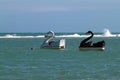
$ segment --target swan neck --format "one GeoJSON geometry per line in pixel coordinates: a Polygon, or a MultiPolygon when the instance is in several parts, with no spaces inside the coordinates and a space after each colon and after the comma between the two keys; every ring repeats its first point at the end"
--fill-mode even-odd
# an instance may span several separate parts
{"type": "Polygon", "coordinates": [[[92,38],[94,34],[92,33],[91,32],[91,36],[82,41],[84,42],[84,43],[91,39],[92,38]]]}
{"type": "Polygon", "coordinates": [[[44,41],[47,43],[54,37],[49,37],[51,38],[48,38],[44,41]]]}

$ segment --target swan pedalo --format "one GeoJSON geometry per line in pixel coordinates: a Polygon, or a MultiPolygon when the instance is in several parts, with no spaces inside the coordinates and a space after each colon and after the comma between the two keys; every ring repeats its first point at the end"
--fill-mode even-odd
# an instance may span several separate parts
{"type": "Polygon", "coordinates": [[[104,40],[96,42],[97,43],[92,43],[92,41],[88,41],[93,38],[94,34],[92,31],[89,31],[85,34],[89,34],[91,35],[82,41],[81,42],[79,48],[83,50],[90,49],[101,50],[105,50],[105,41],[104,40]]]}
{"type": "Polygon", "coordinates": [[[53,31],[49,31],[45,36],[46,40],[44,40],[43,45],[42,43],[41,48],[51,48],[58,49],[65,48],[65,39],[55,40],[52,39],[55,38],[55,35],[53,31]]]}

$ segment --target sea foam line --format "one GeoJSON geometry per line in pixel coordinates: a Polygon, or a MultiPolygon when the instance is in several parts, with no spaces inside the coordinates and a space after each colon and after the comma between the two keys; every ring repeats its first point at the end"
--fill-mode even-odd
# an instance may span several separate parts
{"type": "MultiPolygon", "coordinates": [[[[109,31],[110,30],[106,28],[103,30],[103,34],[98,34],[96,35],[95,33],[94,37],[120,37],[120,34],[113,34],[109,31]]],[[[15,34],[12,35],[8,34],[4,36],[0,36],[0,38],[44,38],[44,35],[32,36],[18,36],[15,34]]],[[[89,37],[91,35],[82,35],[75,33],[76,34],[66,35],[55,35],[56,38],[76,38],[89,37]]]]}
{"type": "MultiPolygon", "coordinates": [[[[0,38],[44,38],[44,35],[32,36],[21,36],[6,34],[8,35],[2,36],[0,36],[0,38]]],[[[54,37],[59,38],[76,38],[89,37],[91,35],[81,35],[77,34],[73,34],[71,35],[57,35],[54,37]]],[[[120,34],[114,34],[108,35],[100,34],[102,35],[98,34],[93,36],[96,37],[120,37],[120,34]]]]}

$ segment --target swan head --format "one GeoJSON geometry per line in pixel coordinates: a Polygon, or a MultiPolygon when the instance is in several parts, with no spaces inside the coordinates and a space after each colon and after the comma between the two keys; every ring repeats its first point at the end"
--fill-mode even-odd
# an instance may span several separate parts
{"type": "Polygon", "coordinates": [[[93,34],[93,32],[91,31],[89,31],[85,34],[93,34]]]}
{"type": "Polygon", "coordinates": [[[53,31],[49,31],[45,36],[45,38],[49,38],[54,37],[54,32],[53,31]]]}

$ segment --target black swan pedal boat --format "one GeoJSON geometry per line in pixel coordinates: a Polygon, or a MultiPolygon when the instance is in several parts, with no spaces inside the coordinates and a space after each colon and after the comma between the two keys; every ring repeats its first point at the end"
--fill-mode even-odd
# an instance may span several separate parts
{"type": "Polygon", "coordinates": [[[105,50],[105,41],[103,40],[98,42],[100,42],[92,43],[92,41],[89,41],[91,38],[93,38],[94,34],[92,31],[88,31],[86,34],[91,34],[92,35],[83,40],[83,41],[81,41],[80,46],[79,46],[80,50],[105,50]],[[89,42],[88,41],[89,41],[89,42]]]}

